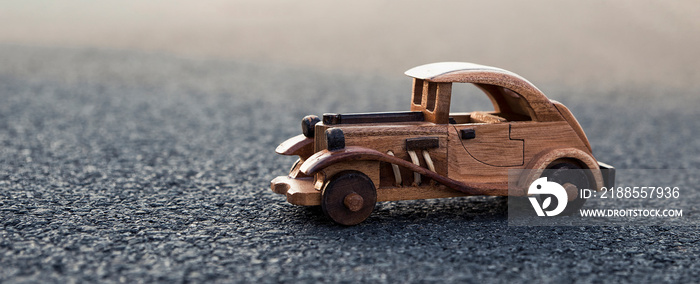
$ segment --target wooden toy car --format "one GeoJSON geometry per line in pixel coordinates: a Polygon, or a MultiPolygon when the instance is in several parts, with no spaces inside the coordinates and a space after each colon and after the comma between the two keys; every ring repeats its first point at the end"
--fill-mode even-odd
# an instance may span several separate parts
{"type": "Polygon", "coordinates": [[[410,111],[394,112],[342,114],[324,114],[322,120],[312,114],[302,119],[302,134],[291,138],[279,145],[275,151],[279,154],[300,156],[287,175],[272,179],[271,188],[274,192],[286,195],[288,202],[298,205],[311,206],[321,205],[324,213],[337,223],[348,225],[358,224],[370,215],[378,201],[387,201],[452,197],[474,195],[507,196],[527,196],[526,182],[535,180],[538,176],[520,177],[518,190],[508,190],[508,169],[587,169],[585,176],[575,177],[564,185],[569,199],[567,210],[578,210],[585,200],[579,197],[579,189],[588,188],[598,189],[614,180],[614,171],[600,171],[611,167],[599,162],[593,157],[590,144],[580,125],[568,109],[560,103],[549,99],[531,83],[516,74],[502,69],[468,63],[445,62],[424,65],[409,69],[405,74],[414,78],[410,111]],[[450,112],[452,83],[470,83],[475,85],[489,97],[494,107],[494,111],[450,112]]]}

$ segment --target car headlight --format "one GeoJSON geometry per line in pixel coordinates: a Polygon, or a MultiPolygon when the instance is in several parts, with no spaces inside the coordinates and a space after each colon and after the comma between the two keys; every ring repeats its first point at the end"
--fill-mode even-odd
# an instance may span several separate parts
{"type": "Polygon", "coordinates": [[[305,136],[309,138],[313,138],[315,134],[315,126],[320,120],[318,116],[314,115],[307,115],[302,119],[301,124],[302,128],[302,132],[305,136]]]}
{"type": "Polygon", "coordinates": [[[327,150],[332,151],[339,150],[345,148],[345,140],[343,131],[339,128],[330,128],[325,131],[327,146],[327,150]]]}

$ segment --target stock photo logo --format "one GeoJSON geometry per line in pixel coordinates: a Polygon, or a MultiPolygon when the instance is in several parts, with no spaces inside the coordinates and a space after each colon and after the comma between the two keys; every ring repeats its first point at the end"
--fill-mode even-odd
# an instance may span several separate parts
{"type": "Polygon", "coordinates": [[[556,216],[563,212],[567,205],[568,201],[568,197],[566,191],[563,186],[555,182],[547,181],[547,177],[541,177],[536,180],[529,186],[528,193],[533,196],[528,197],[529,200],[536,212],[538,216],[556,216]],[[552,204],[552,198],[556,198],[556,207],[551,210],[547,210],[552,204]],[[540,200],[542,200],[540,204],[540,200]]]}

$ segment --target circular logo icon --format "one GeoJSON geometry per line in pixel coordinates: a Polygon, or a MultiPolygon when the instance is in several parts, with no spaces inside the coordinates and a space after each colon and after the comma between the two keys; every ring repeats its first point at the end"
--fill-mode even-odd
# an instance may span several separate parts
{"type": "Polygon", "coordinates": [[[536,196],[532,196],[528,197],[538,216],[556,216],[564,211],[568,201],[568,197],[566,191],[563,186],[555,182],[547,181],[547,177],[541,177],[534,181],[528,188],[528,195],[553,195],[547,197],[542,200],[542,203],[539,202],[536,196]],[[557,206],[551,210],[546,210],[552,203],[552,197],[556,198],[557,206]]]}

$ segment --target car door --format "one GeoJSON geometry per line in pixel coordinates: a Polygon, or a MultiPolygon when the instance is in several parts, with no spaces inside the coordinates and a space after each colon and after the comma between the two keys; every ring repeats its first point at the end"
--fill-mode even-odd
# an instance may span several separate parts
{"type": "Polygon", "coordinates": [[[510,139],[510,133],[511,123],[495,123],[491,124],[453,124],[464,151],[463,153],[457,153],[450,156],[457,159],[473,159],[479,162],[490,166],[499,167],[507,167],[522,166],[524,162],[524,141],[521,139],[510,139]]]}

